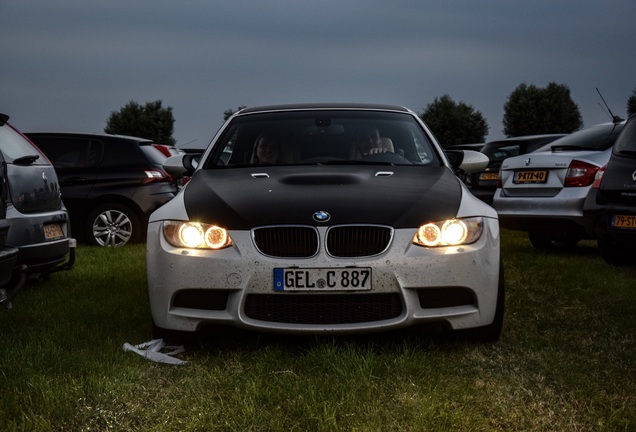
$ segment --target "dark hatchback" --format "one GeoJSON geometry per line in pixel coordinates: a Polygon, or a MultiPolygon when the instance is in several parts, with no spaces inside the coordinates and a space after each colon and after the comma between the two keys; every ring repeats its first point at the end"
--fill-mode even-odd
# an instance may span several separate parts
{"type": "Polygon", "coordinates": [[[63,267],[70,268],[74,254],[74,240],[70,237],[68,212],[62,203],[58,178],[54,168],[45,155],[31,142],[8,122],[8,116],[0,113],[0,146],[6,171],[6,218],[10,226],[6,239],[6,245],[16,247],[19,251],[17,264],[24,267],[27,273],[44,276],[63,267]],[[69,262],[64,264],[68,256],[69,262]]]}
{"type": "Polygon", "coordinates": [[[636,264],[636,115],[631,115],[614,145],[608,164],[597,172],[594,183],[587,196],[584,206],[584,214],[591,225],[591,229],[598,242],[599,251],[604,260],[610,264],[619,265],[636,264]]]}
{"type": "Polygon", "coordinates": [[[168,158],[153,145],[152,141],[136,137],[105,134],[95,134],[56,132],[25,133],[33,142],[37,144],[52,162],[59,177],[63,200],[69,212],[74,235],[84,243],[103,246],[116,246],[145,241],[146,227],[149,214],[173,198],[177,191],[176,181],[163,170],[162,164],[168,158]]]}
{"type": "Polygon", "coordinates": [[[474,195],[488,203],[492,203],[494,194],[497,188],[497,183],[498,173],[502,163],[506,158],[520,155],[532,152],[546,144],[566,135],[564,134],[544,134],[538,135],[521,136],[487,142],[480,150],[483,153],[491,160],[488,166],[483,172],[474,173],[466,176],[466,182],[474,195]]]}

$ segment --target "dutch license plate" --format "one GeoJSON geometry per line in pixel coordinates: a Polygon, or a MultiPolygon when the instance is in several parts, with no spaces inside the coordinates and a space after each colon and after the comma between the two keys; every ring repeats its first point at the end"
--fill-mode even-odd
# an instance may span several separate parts
{"type": "Polygon", "coordinates": [[[371,290],[371,268],[274,268],[274,291],[340,291],[371,290]]]}
{"type": "Polygon", "coordinates": [[[547,171],[543,170],[538,170],[534,171],[518,171],[514,173],[513,183],[517,184],[528,183],[546,183],[547,179],[547,171]]]}
{"type": "Polygon", "coordinates": [[[498,179],[498,173],[494,172],[483,172],[485,173],[481,173],[479,179],[487,181],[496,180],[498,179]]]}
{"type": "Polygon", "coordinates": [[[64,234],[60,224],[55,223],[53,224],[48,224],[43,226],[44,233],[45,237],[46,240],[50,240],[64,237],[64,234]]]}
{"type": "Polygon", "coordinates": [[[622,228],[636,229],[636,216],[632,215],[613,215],[611,221],[612,227],[622,228]]]}

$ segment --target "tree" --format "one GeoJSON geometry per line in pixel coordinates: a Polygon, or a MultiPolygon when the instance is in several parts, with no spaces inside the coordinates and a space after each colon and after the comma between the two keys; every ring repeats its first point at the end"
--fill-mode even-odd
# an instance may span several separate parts
{"type": "Polygon", "coordinates": [[[420,114],[421,119],[425,122],[436,136],[442,146],[447,147],[451,145],[483,142],[488,133],[489,127],[486,120],[480,112],[475,111],[473,107],[462,102],[455,103],[449,95],[445,94],[442,97],[436,98],[432,103],[428,104],[424,112],[420,114]]]}
{"type": "Polygon", "coordinates": [[[627,104],[627,112],[628,116],[630,116],[636,113],[636,90],[633,90],[632,94],[629,98],[627,104]]]}
{"type": "Polygon", "coordinates": [[[142,106],[132,100],[118,111],[113,111],[108,118],[106,128],[104,129],[106,133],[128,135],[145,138],[161,144],[175,145],[176,142],[172,136],[174,129],[174,118],[172,114],[172,107],[163,108],[161,100],[149,102],[142,106]]]}
{"type": "Polygon", "coordinates": [[[224,111],[224,121],[226,120],[234,114],[239,111],[247,107],[245,106],[239,106],[237,110],[235,110],[231,109],[231,108],[224,111]]]}
{"type": "Polygon", "coordinates": [[[550,82],[546,88],[540,88],[533,85],[520,84],[509,96],[504,106],[503,132],[509,137],[549,133],[570,133],[581,128],[583,125],[578,106],[571,98],[568,86],[550,82]]]}

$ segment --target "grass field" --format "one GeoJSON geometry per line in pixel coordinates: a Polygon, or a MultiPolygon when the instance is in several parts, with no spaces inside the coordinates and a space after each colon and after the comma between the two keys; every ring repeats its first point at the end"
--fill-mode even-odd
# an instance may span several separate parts
{"type": "Polygon", "coordinates": [[[475,344],[446,338],[440,333],[403,332],[360,337],[284,337],[253,335],[207,338],[178,356],[189,363],[183,367],[157,364],[120,349],[125,341],[136,345],[151,338],[143,246],[110,249],[79,247],[74,270],[55,274],[47,281],[30,284],[14,301],[13,310],[0,310],[0,430],[5,431],[486,431],[635,431],[636,423],[636,268],[611,268],[600,259],[592,242],[568,254],[536,252],[522,234],[503,232],[503,248],[507,285],[506,315],[502,340],[494,344],[475,344]]]}

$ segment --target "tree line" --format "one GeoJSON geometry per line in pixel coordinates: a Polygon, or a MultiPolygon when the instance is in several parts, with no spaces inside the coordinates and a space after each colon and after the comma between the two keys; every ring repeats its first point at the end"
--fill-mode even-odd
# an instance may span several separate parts
{"type": "MultiPolygon", "coordinates": [[[[508,137],[554,133],[570,133],[584,126],[578,105],[572,100],[569,88],[565,85],[552,82],[543,88],[523,83],[513,90],[504,104],[503,133],[508,137]]],[[[447,93],[434,99],[419,115],[429,127],[443,147],[459,144],[476,143],[484,142],[489,130],[489,126],[483,115],[472,106],[464,102],[456,102],[447,93]]],[[[176,145],[173,135],[175,118],[172,113],[172,107],[163,107],[161,99],[141,105],[134,101],[130,101],[118,111],[113,111],[108,118],[104,129],[105,133],[139,136],[164,144],[176,145]]],[[[627,116],[636,113],[636,89],[627,99],[627,116]]],[[[245,106],[239,106],[237,110],[228,109],[223,112],[224,121],[245,106]]]]}

